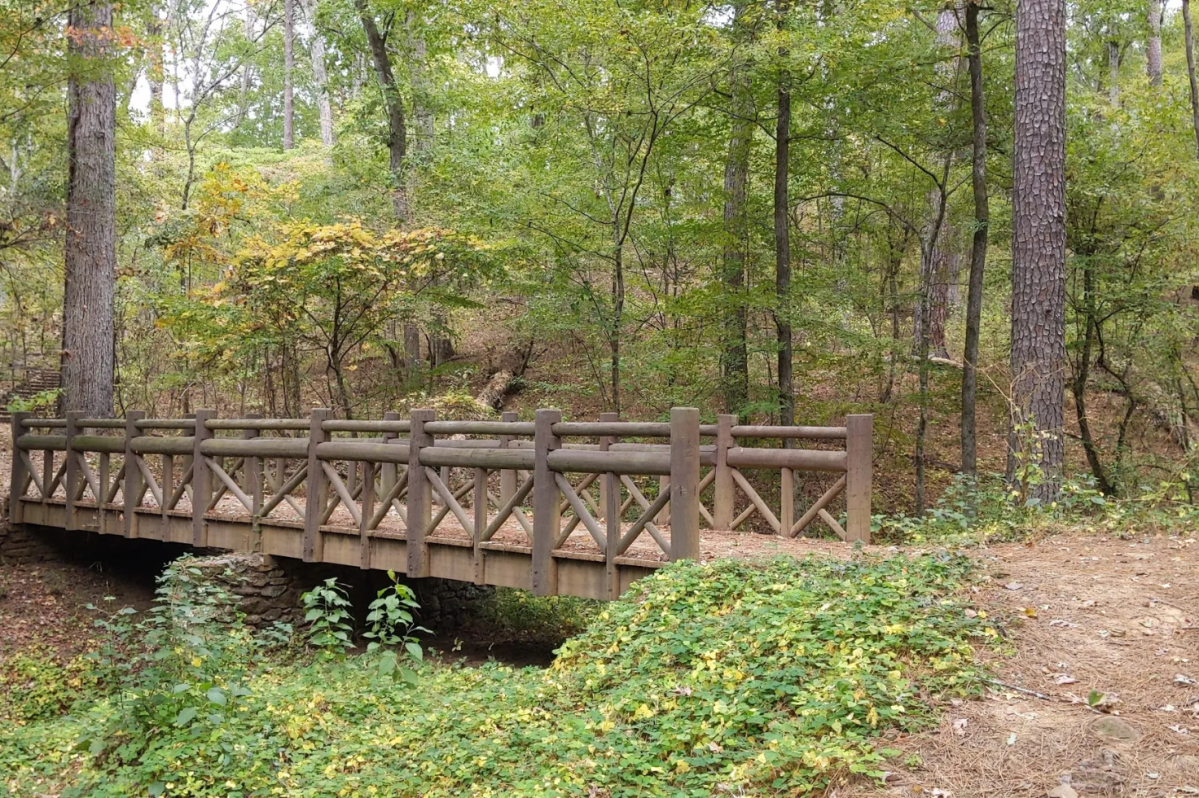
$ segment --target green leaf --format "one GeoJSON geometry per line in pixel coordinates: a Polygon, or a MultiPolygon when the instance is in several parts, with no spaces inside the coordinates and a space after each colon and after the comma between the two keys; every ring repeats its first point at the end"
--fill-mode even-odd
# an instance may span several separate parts
{"type": "Polygon", "coordinates": [[[211,702],[223,706],[227,705],[227,697],[224,691],[220,688],[215,686],[208,689],[206,693],[206,697],[211,702]]]}
{"type": "Polygon", "coordinates": [[[173,724],[178,727],[182,727],[190,723],[197,715],[197,710],[193,707],[186,707],[177,716],[173,724]]]}

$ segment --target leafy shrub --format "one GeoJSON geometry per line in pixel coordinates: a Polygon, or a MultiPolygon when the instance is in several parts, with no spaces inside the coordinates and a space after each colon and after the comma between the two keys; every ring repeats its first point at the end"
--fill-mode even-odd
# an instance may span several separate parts
{"type": "Polygon", "coordinates": [[[429,630],[415,625],[411,610],[420,609],[413,590],[407,585],[398,583],[394,571],[387,571],[391,584],[380,590],[368,609],[367,622],[370,628],[362,635],[370,641],[367,648],[368,653],[381,651],[379,670],[381,675],[397,675],[412,683],[416,683],[416,673],[410,669],[399,667],[395,649],[400,646],[411,661],[418,664],[423,662],[423,650],[413,633],[417,631],[429,632],[429,630]]]}
{"type": "Polygon", "coordinates": [[[305,622],[309,624],[306,635],[309,644],[320,650],[340,654],[353,647],[353,633],[351,605],[344,588],[332,577],[301,596],[301,602],[306,611],[305,622]]]}
{"type": "Polygon", "coordinates": [[[238,701],[250,695],[246,682],[253,659],[249,654],[259,644],[236,610],[236,598],[183,557],[168,566],[160,576],[154,606],[139,620],[131,607],[108,613],[88,605],[100,614],[94,624],[102,632],[99,650],[88,655],[101,679],[113,689],[112,703],[117,711],[101,717],[87,729],[87,748],[94,755],[102,755],[113,763],[131,763],[158,738],[179,729],[191,736],[215,733],[238,707],[238,701]]]}
{"type": "MultiPolygon", "coordinates": [[[[265,667],[252,681],[253,690],[218,730],[166,726],[137,757],[85,757],[70,768],[51,765],[69,758],[63,721],[40,730],[0,728],[0,771],[9,768],[9,788],[18,791],[50,773],[72,782],[62,795],[106,796],[144,794],[147,784],[172,796],[286,795],[519,796],[703,796],[751,793],[816,795],[850,771],[877,774],[889,752],[874,745],[887,730],[917,726],[929,715],[919,696],[965,693],[976,684],[970,638],[990,639],[983,620],[967,618],[954,596],[968,572],[963,559],[932,555],[884,559],[781,561],[760,565],[732,562],[673,564],[637,585],[635,597],[605,605],[586,632],[567,643],[550,670],[423,665],[416,686],[379,675],[374,656],[265,667]]],[[[115,712],[115,706],[100,704],[95,713],[115,712]]]]}

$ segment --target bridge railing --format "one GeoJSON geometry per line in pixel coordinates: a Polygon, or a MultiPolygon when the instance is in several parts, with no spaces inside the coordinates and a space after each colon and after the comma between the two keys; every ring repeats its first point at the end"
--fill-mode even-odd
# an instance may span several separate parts
{"type": "Polygon", "coordinates": [[[615,596],[622,590],[620,566],[655,567],[663,561],[700,557],[700,528],[735,530],[756,514],[777,534],[794,536],[818,518],[845,540],[869,540],[873,417],[852,414],[844,427],[738,426],[733,416],[719,416],[717,424],[703,425],[695,408],[673,408],[669,423],[628,422],[606,413],[598,422],[563,421],[559,410],[537,410],[533,422],[505,413],[501,421],[437,420],[432,410],[413,410],[408,419],[391,412],[377,420],[342,420],[319,408],[303,419],[220,418],[210,409],[182,419],[151,419],[132,411],[122,419],[88,419],[75,412],[62,419],[13,418],[14,460],[11,491],[13,521],[22,522],[28,505],[64,506],[67,529],[91,528],[137,538],[153,524],[158,537],[206,548],[217,521],[235,521],[252,530],[249,546],[270,530],[302,540],[297,555],[308,561],[356,561],[362,568],[380,567],[382,541],[403,541],[407,574],[430,576],[430,550],[467,549],[454,558],[457,578],[495,584],[486,569],[498,566],[500,552],[525,556],[530,587],[540,593],[556,593],[558,565],[566,559],[604,564],[605,586],[590,590],[615,596]],[[834,484],[796,519],[794,481],[797,470],[835,474],[834,484]],[[779,502],[768,504],[743,472],[757,468],[779,472],[779,502]],[[748,441],[761,440],[816,440],[835,449],[750,447],[748,441]],[[845,526],[830,513],[833,500],[845,493],[845,526]]]}

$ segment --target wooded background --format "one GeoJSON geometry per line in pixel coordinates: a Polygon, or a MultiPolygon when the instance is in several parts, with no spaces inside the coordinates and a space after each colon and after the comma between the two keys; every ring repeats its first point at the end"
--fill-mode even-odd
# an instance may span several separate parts
{"type": "Polygon", "coordinates": [[[15,399],[13,409],[55,405],[101,415],[136,408],[171,417],[205,406],[294,417],[319,404],[352,418],[431,403],[460,416],[555,405],[579,419],[605,410],[648,421],[681,404],[770,423],[826,423],[854,411],[874,412],[885,507],[922,510],[955,473],[1006,472],[1020,502],[1053,500],[1062,478],[1081,471],[1105,494],[1136,493],[1145,482],[1189,481],[1199,394],[1195,379],[1199,122],[1189,5],[1148,0],[912,0],[839,0],[712,3],[533,0],[426,4],[394,0],[133,0],[125,3],[0,0],[0,346],[10,388],[36,369],[61,369],[64,393],[15,399]]]}

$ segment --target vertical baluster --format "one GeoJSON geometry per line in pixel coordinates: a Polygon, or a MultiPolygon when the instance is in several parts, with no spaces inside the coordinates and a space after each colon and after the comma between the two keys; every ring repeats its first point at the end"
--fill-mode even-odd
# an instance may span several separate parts
{"type": "MultiPolygon", "coordinates": [[[[504,469],[500,471],[499,506],[502,507],[517,492],[517,474],[515,469],[504,469]]],[[[519,414],[513,411],[507,411],[502,414],[501,421],[512,423],[519,421],[519,414]]],[[[499,438],[499,448],[509,448],[514,437],[502,434],[499,438]]]]}
{"type": "Polygon", "coordinates": [[[360,568],[368,570],[371,566],[371,549],[369,523],[374,513],[376,464],[368,461],[363,461],[361,465],[362,469],[362,488],[360,502],[360,568]]]}
{"type": "Polygon", "coordinates": [[[474,526],[473,533],[473,563],[474,583],[481,585],[485,583],[485,566],[484,553],[481,547],[481,539],[488,522],[488,511],[487,488],[489,473],[486,469],[474,468],[473,515],[474,526]]]}
{"type": "Polygon", "coordinates": [[[33,477],[25,466],[24,458],[20,457],[21,450],[18,445],[18,441],[24,433],[24,425],[30,414],[26,412],[14,412],[11,421],[11,425],[13,448],[13,460],[10,478],[9,509],[10,522],[15,525],[23,523],[23,508],[21,499],[33,477]]]}
{"type": "MultiPolygon", "coordinates": [[[[602,476],[598,480],[598,511],[597,520],[603,520],[607,518],[607,496],[610,489],[609,480],[602,476]]],[[[600,414],[599,419],[600,423],[611,423],[619,420],[619,414],[610,412],[600,414]]],[[[601,451],[608,451],[610,445],[614,442],[614,438],[610,436],[601,436],[599,440],[599,447],[601,451]]]]}
{"type": "MultiPolygon", "coordinates": [[[[398,478],[398,470],[395,463],[384,463],[379,465],[380,480],[379,491],[382,495],[386,496],[395,484],[398,478]]],[[[384,412],[384,421],[397,421],[401,418],[399,413],[392,411],[384,412]]],[[[389,443],[398,437],[397,433],[388,431],[382,434],[383,442],[389,443]]]]}
{"type": "Polygon", "coordinates": [[[65,507],[66,527],[68,531],[79,529],[76,507],[80,485],[80,475],[77,456],[73,449],[73,441],[78,432],[78,420],[83,417],[83,413],[76,411],[67,411],[66,416],[66,425],[65,432],[66,442],[64,454],[65,460],[65,481],[66,503],[65,507]]]}
{"type": "Polygon", "coordinates": [[[732,429],[737,417],[732,414],[721,414],[718,419],[715,454],[716,462],[716,476],[714,480],[713,521],[716,529],[727,530],[731,528],[734,518],[735,496],[735,485],[731,468],[727,461],[727,452],[734,444],[732,429]]]}
{"type": "MultiPolygon", "coordinates": [[[[253,518],[257,519],[260,513],[263,501],[263,458],[247,455],[243,460],[243,488],[247,496],[251,498],[251,514],[253,518]]],[[[243,431],[243,439],[250,440],[257,439],[261,433],[256,429],[248,428],[243,431]]],[[[253,419],[260,419],[264,416],[260,413],[249,413],[246,418],[253,419]]]]}
{"type": "MultiPolygon", "coordinates": [[[[612,600],[619,598],[620,586],[619,570],[615,562],[622,533],[622,520],[620,511],[621,499],[621,485],[618,475],[612,472],[607,472],[600,476],[599,503],[601,517],[606,523],[605,580],[607,591],[607,597],[612,600]]],[[[606,452],[617,439],[612,436],[600,437],[599,449],[606,452]]],[[[619,420],[619,414],[613,412],[600,414],[600,422],[615,422],[619,420]]]]}
{"type": "Polygon", "coordinates": [[[561,411],[554,409],[538,409],[535,415],[534,517],[533,522],[532,572],[531,577],[533,593],[541,596],[554,595],[557,591],[557,569],[552,553],[560,532],[561,521],[560,493],[548,462],[548,454],[561,447],[561,439],[552,432],[553,425],[561,420],[561,411]]]}
{"type": "Polygon", "coordinates": [[[108,514],[107,505],[107,499],[110,485],[111,463],[111,455],[105,452],[99,454],[99,473],[98,480],[101,495],[97,498],[99,531],[107,534],[107,518],[108,514]]]}
{"type": "Polygon", "coordinates": [[[321,462],[317,454],[317,446],[324,441],[326,434],[322,425],[331,415],[330,410],[321,408],[311,410],[307,454],[308,458],[306,482],[305,521],[303,544],[303,561],[308,562],[320,562],[323,558],[323,535],[320,529],[328,492],[328,481],[321,466],[321,462]]]}
{"type": "Polygon", "coordinates": [[[671,469],[670,498],[672,523],[670,560],[675,561],[685,559],[699,559],[700,553],[698,495],[699,473],[699,411],[695,408],[676,408],[671,409],[671,469]]]}
{"type": "Polygon", "coordinates": [[[145,489],[145,484],[138,464],[138,456],[132,449],[133,440],[143,434],[136,426],[136,421],[143,419],[146,414],[142,411],[127,411],[125,415],[125,430],[124,479],[122,489],[124,512],[124,537],[129,538],[139,537],[138,520],[136,510],[145,489]]]}
{"type": "Polygon", "coordinates": [[[208,544],[208,530],[205,516],[212,497],[212,472],[207,460],[201,450],[203,442],[213,437],[214,433],[207,426],[208,420],[216,418],[217,412],[211,409],[200,409],[195,414],[195,433],[193,439],[192,468],[192,499],[191,503],[192,523],[192,546],[204,549],[208,544]]]}
{"type": "Polygon", "coordinates": [[[790,536],[790,531],[794,523],[794,500],[795,494],[793,469],[782,467],[780,475],[780,526],[778,534],[785,537],[790,536]]]}
{"type": "Polygon", "coordinates": [[[162,458],[162,474],[160,484],[162,500],[160,508],[162,529],[164,533],[168,530],[169,518],[168,506],[174,490],[174,455],[164,454],[162,458]]]}
{"type": "Polygon", "coordinates": [[[429,553],[426,538],[431,520],[431,486],[420,460],[420,449],[433,445],[433,437],[424,430],[424,424],[435,419],[435,411],[428,409],[416,409],[411,412],[410,450],[409,454],[407,520],[407,548],[408,568],[407,575],[411,578],[422,578],[430,575],[429,553]]]}

